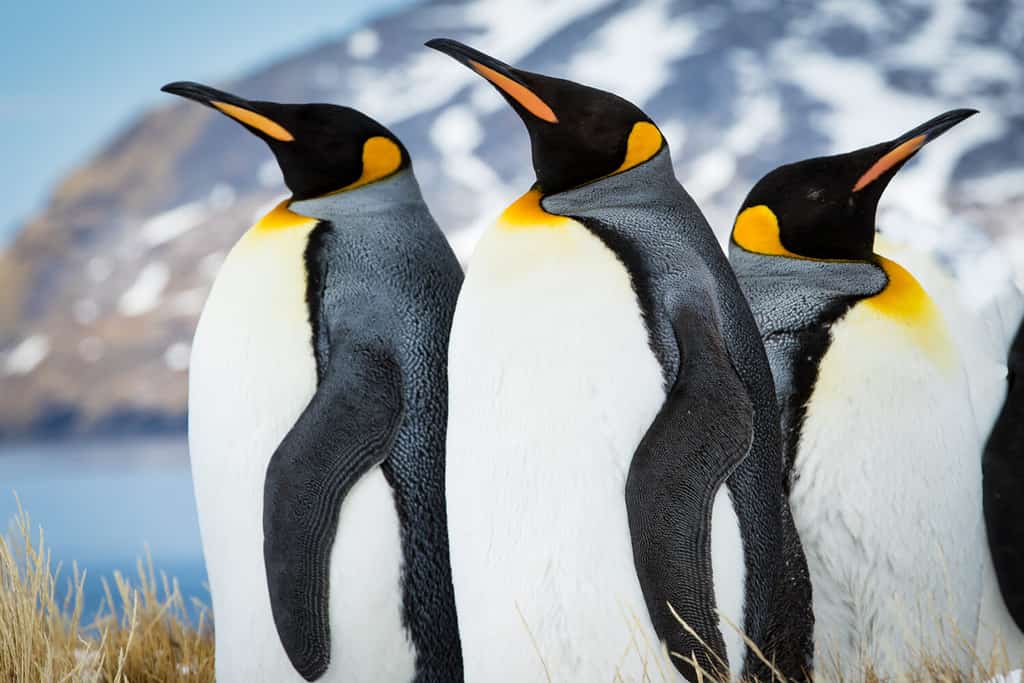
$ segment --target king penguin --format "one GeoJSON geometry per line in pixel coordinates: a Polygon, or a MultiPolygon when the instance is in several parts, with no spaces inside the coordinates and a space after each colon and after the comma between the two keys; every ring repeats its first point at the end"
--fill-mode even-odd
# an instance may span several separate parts
{"type": "Polygon", "coordinates": [[[940,115],[893,140],[848,153],[791,163],[766,174],[751,190],[734,221],[729,258],[754,310],[771,364],[780,403],[791,507],[811,571],[814,600],[815,657],[819,673],[847,680],[860,680],[869,664],[882,679],[908,673],[931,657],[971,671],[976,639],[982,632],[998,637],[1011,653],[1019,651],[1021,635],[1002,602],[983,599],[994,579],[982,512],[982,449],[1005,390],[1006,367],[973,332],[978,326],[934,265],[916,258],[915,272],[880,253],[875,226],[876,209],[882,193],[896,172],[925,145],[974,113],[963,108],[940,115]],[[976,388],[985,385],[997,394],[985,408],[976,388]]]}
{"type": "Polygon", "coordinates": [[[1001,595],[1018,628],[1024,630],[1024,494],[1024,392],[1024,320],[1019,325],[1007,355],[1007,390],[1003,405],[988,438],[983,458],[984,505],[987,534],[1001,595]]]}
{"type": "Polygon", "coordinates": [[[704,217],[674,176],[668,147],[657,126],[635,105],[610,93],[512,67],[458,42],[438,38],[426,44],[460,61],[492,84],[522,118],[530,137],[537,184],[505,210],[475,248],[457,304],[449,350],[449,421],[446,483],[453,577],[467,681],[572,681],[674,679],[698,680],[697,671],[768,676],[739,633],[744,631],[788,677],[802,677],[810,668],[809,580],[783,494],[779,432],[771,375],[751,312],[704,217]]]}
{"type": "Polygon", "coordinates": [[[354,109],[327,104],[284,104],[247,100],[195,83],[178,82],[162,89],[224,112],[271,147],[291,194],[247,231],[223,261],[201,315],[192,348],[189,397],[189,441],[196,498],[216,624],[216,674],[219,682],[288,681],[461,681],[461,659],[448,560],[444,492],[444,456],[447,413],[446,354],[449,329],[462,276],[459,265],[421,197],[405,147],[388,129],[354,109]]]}

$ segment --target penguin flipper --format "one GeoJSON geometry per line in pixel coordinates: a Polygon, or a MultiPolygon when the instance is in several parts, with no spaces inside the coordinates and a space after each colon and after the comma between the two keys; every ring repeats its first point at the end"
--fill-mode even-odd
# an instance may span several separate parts
{"type": "Polygon", "coordinates": [[[264,555],[272,613],[281,642],[295,669],[310,682],[325,673],[330,660],[329,599],[330,553],[335,538],[342,501],[360,477],[386,459],[402,409],[401,374],[396,360],[377,342],[362,343],[345,334],[342,349],[332,345],[328,367],[312,399],[272,456],[267,471],[264,490],[264,555]]]}
{"type": "Polygon", "coordinates": [[[1010,350],[1008,364],[1008,393],[1002,410],[988,438],[982,458],[983,482],[983,505],[990,550],[1001,593],[1007,608],[1019,628],[1024,629],[1024,498],[1021,494],[1024,489],[1024,323],[1022,323],[1010,350]]]}
{"type": "MultiPolygon", "coordinates": [[[[711,515],[716,493],[749,451],[753,432],[753,404],[731,361],[714,316],[712,304],[696,307],[692,303],[675,314],[673,324],[680,353],[680,370],[666,400],[633,456],[626,484],[626,499],[635,566],[653,625],[670,652],[695,660],[704,672],[729,671],[724,639],[718,625],[711,559],[711,515]],[[672,613],[673,609],[696,634],[695,638],[672,613]]],[[[673,655],[673,662],[687,680],[700,680],[692,665],[673,655]]]]}

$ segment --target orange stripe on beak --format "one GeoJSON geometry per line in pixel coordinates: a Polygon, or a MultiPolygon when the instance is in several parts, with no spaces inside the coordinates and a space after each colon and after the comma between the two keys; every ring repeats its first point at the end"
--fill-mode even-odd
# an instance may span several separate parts
{"type": "Polygon", "coordinates": [[[548,105],[539,97],[525,86],[491,68],[469,59],[470,66],[481,75],[515,100],[534,116],[550,123],[558,123],[557,117],[548,105]]]}
{"type": "Polygon", "coordinates": [[[260,114],[238,106],[218,101],[211,101],[212,105],[225,114],[279,141],[293,141],[294,137],[291,133],[279,124],[260,114]]]}
{"type": "Polygon", "coordinates": [[[885,173],[897,164],[905,160],[920,148],[926,140],[926,135],[920,135],[906,141],[887,153],[877,161],[862,175],[853,188],[853,192],[859,191],[885,173]]]}

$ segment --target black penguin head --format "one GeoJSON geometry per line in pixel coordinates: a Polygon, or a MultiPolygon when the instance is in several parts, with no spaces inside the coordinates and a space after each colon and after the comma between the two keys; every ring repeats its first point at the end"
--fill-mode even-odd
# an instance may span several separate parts
{"type": "Polygon", "coordinates": [[[197,83],[176,82],[163,86],[163,91],[194,100],[221,112],[237,121],[266,142],[276,157],[286,184],[296,200],[309,199],[370,182],[388,176],[409,165],[409,155],[399,140],[382,125],[354,109],[330,104],[285,104],[247,100],[197,83]]]}
{"type": "Polygon", "coordinates": [[[936,117],[893,140],[845,154],[810,159],[782,166],[765,175],[749,193],[738,214],[733,233],[733,241],[748,251],[781,255],[794,255],[817,259],[852,260],[870,259],[873,253],[877,205],[885,188],[900,168],[923,146],[977,111],[972,109],[957,109],[936,117]]]}
{"type": "Polygon", "coordinates": [[[626,100],[613,94],[565,80],[519,70],[463,44],[449,39],[434,39],[425,44],[456,59],[489,81],[502,95],[522,118],[531,138],[533,162],[540,190],[545,194],[554,194],[638,165],[653,157],[665,143],[658,129],[644,112],[626,100]]]}

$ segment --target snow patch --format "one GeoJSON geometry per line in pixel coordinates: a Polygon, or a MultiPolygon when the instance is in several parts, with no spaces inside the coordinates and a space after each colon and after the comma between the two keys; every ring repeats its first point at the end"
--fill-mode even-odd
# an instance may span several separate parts
{"type": "Polygon", "coordinates": [[[689,53],[701,33],[690,17],[671,18],[671,6],[664,0],[658,0],[635,6],[616,15],[605,24],[584,44],[589,46],[574,55],[568,66],[568,78],[595,87],[614,92],[642,108],[647,101],[665,87],[673,77],[672,62],[689,53]]]}
{"type": "MultiPolygon", "coordinates": [[[[422,11],[423,23],[437,26],[438,35],[456,32],[465,27],[473,27],[473,44],[487,46],[488,53],[513,65],[577,19],[610,4],[612,0],[581,0],[571,3],[546,0],[524,0],[514,3],[497,3],[490,0],[477,0],[463,6],[441,5],[422,11]],[[519,30],[525,17],[529,18],[530,30],[519,30]]],[[[450,58],[431,50],[423,50],[399,67],[378,73],[376,78],[360,83],[352,106],[363,111],[388,112],[383,122],[393,124],[444,105],[463,88],[480,83],[480,77],[469,70],[454,64],[450,58]]]]}
{"type": "Polygon", "coordinates": [[[491,114],[508,106],[506,102],[494,87],[485,82],[472,85],[469,97],[470,105],[478,112],[482,114],[491,114]]]}
{"type": "Polygon", "coordinates": [[[487,228],[487,223],[484,221],[479,221],[470,226],[456,231],[448,235],[448,241],[452,249],[463,268],[469,261],[476,244],[483,235],[487,228]]]}
{"type": "Polygon", "coordinates": [[[660,131],[671,149],[678,153],[686,142],[687,130],[686,126],[680,119],[672,118],[658,124],[660,131]]]}
{"type": "Polygon", "coordinates": [[[177,293],[169,300],[169,309],[172,314],[176,315],[191,316],[198,315],[201,311],[205,301],[207,289],[203,288],[194,288],[177,293]]]}
{"type": "Polygon", "coordinates": [[[736,171],[736,160],[734,155],[726,149],[715,149],[704,154],[695,160],[689,165],[690,171],[683,184],[698,203],[727,188],[731,183],[736,171]]]}
{"type": "Polygon", "coordinates": [[[154,309],[160,301],[160,297],[170,279],[170,269],[164,262],[152,262],[143,267],[133,283],[120,297],[117,310],[124,316],[135,316],[144,314],[154,309]]]}
{"type": "MultiPolygon", "coordinates": [[[[207,280],[212,281],[216,276],[226,256],[223,251],[216,251],[207,255],[201,259],[198,265],[199,273],[207,280]]],[[[267,212],[264,211],[258,215],[261,217],[267,212]]]]}
{"type": "Polygon", "coordinates": [[[108,259],[98,256],[90,259],[86,268],[89,278],[94,282],[100,283],[106,280],[112,272],[113,268],[108,259]]]}
{"type": "Polygon", "coordinates": [[[7,375],[15,376],[28,374],[36,368],[48,355],[51,347],[48,337],[42,334],[34,334],[24,339],[7,353],[4,368],[7,375]]]}
{"type": "Polygon", "coordinates": [[[430,139],[442,156],[455,153],[470,153],[483,141],[484,132],[476,117],[468,107],[461,105],[455,105],[447,108],[437,117],[429,132],[430,139]]]}
{"type": "Polygon", "coordinates": [[[1024,169],[1010,169],[979,178],[972,179],[963,183],[963,190],[970,199],[971,203],[997,205],[1024,196],[1024,169]]]}
{"type": "Polygon", "coordinates": [[[998,674],[989,680],[987,683],[1024,683],[1024,670],[1015,670],[1006,674],[998,674]]]}
{"type": "Polygon", "coordinates": [[[73,304],[72,313],[75,320],[82,325],[87,325],[92,323],[98,318],[99,312],[99,306],[93,299],[80,299],[73,304]]]}
{"type": "Polygon", "coordinates": [[[347,46],[348,52],[351,57],[362,60],[371,58],[379,52],[380,44],[380,39],[378,33],[372,29],[368,28],[355,31],[350,37],[347,46]]]}
{"type": "Polygon", "coordinates": [[[184,342],[176,342],[167,347],[163,356],[166,366],[171,370],[177,372],[188,370],[191,349],[189,344],[184,342]]]}
{"type": "Polygon", "coordinates": [[[258,171],[258,179],[260,184],[264,187],[277,187],[283,185],[283,177],[277,162],[273,160],[268,160],[260,164],[258,171]]]}
{"type": "MultiPolygon", "coordinates": [[[[783,75],[809,96],[830,105],[817,115],[816,129],[828,132],[832,139],[830,153],[844,153],[896,137],[946,110],[962,105],[962,101],[907,92],[893,85],[886,77],[886,70],[894,65],[915,65],[927,63],[929,70],[941,71],[954,60],[951,47],[955,42],[955,18],[960,16],[960,9],[937,5],[923,30],[891,52],[889,62],[867,61],[856,58],[843,58],[823,52],[813,40],[790,38],[780,40],[771,51],[772,70],[783,75]]],[[[1005,133],[1006,125],[999,116],[977,116],[945,134],[940,141],[926,147],[898,173],[880,203],[879,226],[888,232],[892,230],[908,241],[953,245],[975,229],[959,220],[950,210],[946,197],[957,162],[971,149],[998,138],[1005,133]],[[924,232],[919,239],[910,238],[909,232],[924,232]]],[[[976,51],[971,47],[957,56],[967,60],[976,51]]],[[[984,109],[984,99],[975,102],[984,109]]]]}
{"type": "Polygon", "coordinates": [[[839,25],[854,25],[869,34],[883,34],[890,29],[890,21],[880,7],[868,1],[852,2],[845,0],[826,0],[819,4],[817,8],[822,16],[839,25]]]}
{"type": "Polygon", "coordinates": [[[906,37],[894,43],[895,47],[890,54],[890,58],[902,64],[930,68],[947,61],[949,47],[957,43],[956,36],[958,27],[968,20],[966,3],[948,1],[943,2],[929,3],[931,10],[923,25],[906,37]]]}
{"type": "Polygon", "coordinates": [[[472,108],[464,105],[453,105],[442,111],[430,129],[429,138],[440,154],[442,166],[446,175],[460,184],[473,190],[477,209],[474,213],[479,216],[483,207],[496,201],[508,201],[509,195],[501,178],[487,163],[473,153],[483,140],[485,134],[472,108]]]}
{"type": "Polygon", "coordinates": [[[231,207],[234,203],[236,196],[236,191],[231,185],[222,182],[217,184],[212,188],[207,201],[210,208],[216,211],[222,211],[231,207]]]}
{"type": "Polygon", "coordinates": [[[152,248],[170,241],[189,231],[200,224],[209,215],[204,201],[194,201],[179,206],[150,218],[143,223],[140,230],[141,239],[152,248]]]}

